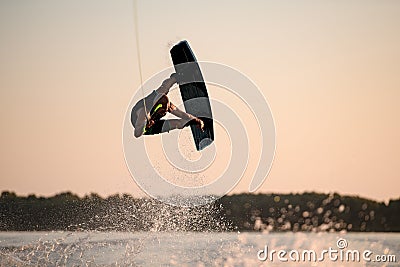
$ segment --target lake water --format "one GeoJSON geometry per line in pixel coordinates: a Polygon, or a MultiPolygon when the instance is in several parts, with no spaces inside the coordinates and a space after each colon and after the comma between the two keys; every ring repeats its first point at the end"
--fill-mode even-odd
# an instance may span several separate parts
{"type": "Polygon", "coordinates": [[[211,233],[175,232],[144,232],[136,233],[114,232],[0,232],[0,266],[7,266],[400,266],[400,234],[386,233],[275,233],[211,233]],[[310,254],[312,250],[316,254],[315,260],[310,254]],[[266,249],[268,256],[265,260],[265,253],[266,249]],[[360,259],[356,258],[358,252],[360,259]],[[278,250],[281,253],[278,258],[278,250]]]}

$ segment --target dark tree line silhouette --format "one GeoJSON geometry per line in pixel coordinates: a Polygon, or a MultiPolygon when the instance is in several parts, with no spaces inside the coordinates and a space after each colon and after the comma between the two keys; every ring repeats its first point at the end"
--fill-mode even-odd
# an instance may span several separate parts
{"type": "Polygon", "coordinates": [[[219,201],[225,209],[226,217],[229,219],[242,230],[271,231],[347,231],[388,232],[400,232],[400,199],[389,201],[388,205],[382,202],[378,202],[363,198],[351,196],[342,196],[335,194],[304,193],[302,194],[261,194],[257,195],[251,194],[243,194],[224,197],[219,201]]]}
{"type": "Polygon", "coordinates": [[[69,192],[46,198],[32,195],[26,197],[18,196],[14,193],[5,191],[0,196],[0,231],[50,231],[54,230],[73,231],[95,230],[100,231],[359,231],[400,232],[400,198],[396,200],[391,200],[388,204],[358,197],[314,193],[292,194],[242,194],[226,196],[211,204],[199,207],[189,208],[169,206],[153,199],[145,198],[136,198],[126,194],[103,198],[96,194],[92,194],[81,198],[69,192]]]}

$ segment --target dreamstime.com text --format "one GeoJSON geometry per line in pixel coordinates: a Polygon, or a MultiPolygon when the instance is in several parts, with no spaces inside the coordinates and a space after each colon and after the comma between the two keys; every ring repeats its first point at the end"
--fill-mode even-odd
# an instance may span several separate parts
{"type": "Polygon", "coordinates": [[[341,238],[336,241],[337,248],[328,247],[328,249],[324,249],[320,251],[310,250],[269,250],[268,245],[265,245],[264,249],[257,251],[257,260],[275,262],[273,261],[286,262],[290,261],[295,262],[317,262],[330,261],[334,262],[338,261],[343,262],[358,262],[362,261],[367,262],[380,262],[393,263],[397,262],[396,255],[384,254],[378,255],[369,250],[360,251],[347,249],[348,244],[346,239],[341,238]]]}

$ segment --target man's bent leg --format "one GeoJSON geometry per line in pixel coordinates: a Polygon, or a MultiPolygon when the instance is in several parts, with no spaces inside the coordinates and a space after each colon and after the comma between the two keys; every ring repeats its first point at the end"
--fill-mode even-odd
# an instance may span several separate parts
{"type": "Polygon", "coordinates": [[[189,125],[187,124],[188,120],[178,119],[170,119],[168,120],[159,120],[151,127],[145,130],[144,134],[147,135],[153,135],[162,133],[167,132],[174,129],[181,129],[189,125]]]}
{"type": "Polygon", "coordinates": [[[166,121],[170,124],[169,125],[171,130],[174,129],[182,129],[187,126],[188,126],[188,120],[182,119],[171,119],[166,121]]]}

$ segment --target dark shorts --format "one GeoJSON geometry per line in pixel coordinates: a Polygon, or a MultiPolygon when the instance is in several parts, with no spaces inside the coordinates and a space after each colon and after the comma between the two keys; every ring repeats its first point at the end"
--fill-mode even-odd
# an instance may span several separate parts
{"type": "Polygon", "coordinates": [[[152,135],[159,134],[165,132],[169,132],[170,128],[169,122],[166,120],[157,120],[154,125],[151,127],[145,130],[144,135],[152,135]]]}
{"type": "Polygon", "coordinates": [[[161,119],[157,121],[156,121],[154,125],[148,129],[145,130],[144,135],[153,135],[168,132],[174,129],[180,129],[189,125],[193,124],[193,120],[188,122],[184,125],[182,125],[183,121],[182,119],[169,119],[163,120],[165,119],[161,119]]]}

